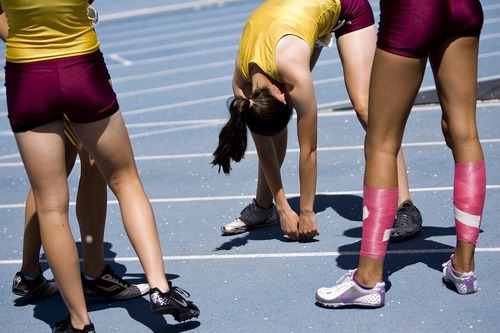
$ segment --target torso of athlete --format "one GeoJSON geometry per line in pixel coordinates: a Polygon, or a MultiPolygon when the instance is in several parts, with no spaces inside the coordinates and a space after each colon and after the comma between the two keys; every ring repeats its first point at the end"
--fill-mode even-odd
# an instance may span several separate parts
{"type": "Polygon", "coordinates": [[[89,54],[98,50],[99,43],[91,22],[87,15],[88,0],[25,0],[21,1],[11,0],[0,0],[0,4],[2,11],[6,12],[10,30],[6,42],[6,61],[14,63],[23,63],[89,54]]]}
{"type": "Polygon", "coordinates": [[[244,28],[240,41],[240,48],[238,54],[241,74],[244,80],[250,82],[250,68],[252,64],[258,65],[270,78],[281,81],[276,68],[275,49],[280,39],[287,35],[295,35],[308,43],[312,53],[316,40],[330,33],[339,19],[341,6],[339,0],[318,0],[314,1],[294,0],[267,0],[251,14],[244,28]]]}

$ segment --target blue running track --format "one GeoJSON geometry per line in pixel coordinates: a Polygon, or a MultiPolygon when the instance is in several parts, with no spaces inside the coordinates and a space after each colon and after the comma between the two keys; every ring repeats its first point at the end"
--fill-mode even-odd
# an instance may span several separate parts
{"type": "MultiPolygon", "coordinates": [[[[89,312],[98,332],[246,332],[250,333],[411,332],[497,332],[500,324],[500,229],[497,225],[500,212],[500,100],[478,101],[477,118],[487,164],[487,195],[482,228],[476,256],[476,269],[480,290],[475,295],[461,296],[445,287],[441,280],[441,264],[448,259],[455,242],[452,197],[453,163],[451,153],[444,143],[440,127],[441,110],[435,103],[414,106],[403,141],[413,199],[423,214],[424,230],[412,241],[390,245],[385,268],[388,288],[385,307],[373,310],[347,309],[340,310],[324,309],[315,304],[314,293],[318,287],[331,285],[347,270],[356,266],[360,244],[364,133],[352,110],[345,90],[339,56],[334,46],[324,52],[313,73],[319,108],[319,160],[316,208],[321,235],[309,243],[290,242],[277,226],[230,237],[221,237],[220,226],[236,218],[255,195],[257,160],[254,146],[250,145],[246,158],[235,166],[231,176],[220,174],[210,166],[211,155],[216,146],[219,129],[227,118],[226,101],[231,95],[231,77],[240,34],[246,18],[261,2],[252,0],[212,0],[192,1],[170,0],[97,0],[94,4],[102,17],[96,27],[132,141],[140,174],[155,211],[169,279],[191,293],[191,299],[202,309],[198,320],[178,324],[169,316],[155,316],[150,310],[148,297],[119,302],[99,299],[88,299],[89,312]]],[[[21,262],[24,204],[29,185],[7,118],[3,85],[0,100],[0,332],[49,332],[55,323],[67,314],[60,295],[47,299],[20,298],[11,293],[12,279],[21,262]]],[[[117,272],[132,282],[145,282],[145,276],[123,228],[116,199],[110,193],[106,234],[106,257],[117,272]]],[[[500,80],[500,5],[497,0],[483,0],[485,22],[480,44],[479,83],[500,80]]],[[[295,124],[292,120],[290,127],[289,150],[282,170],[285,188],[293,207],[298,207],[298,147],[295,124]]],[[[80,242],[74,208],[79,170],[78,164],[69,179],[71,194],[71,223],[79,246],[80,242]]],[[[421,92],[433,91],[434,84],[428,71],[421,92]]],[[[45,277],[53,278],[44,260],[45,277]]],[[[378,20],[378,2],[372,1],[372,5],[378,20]]]]}

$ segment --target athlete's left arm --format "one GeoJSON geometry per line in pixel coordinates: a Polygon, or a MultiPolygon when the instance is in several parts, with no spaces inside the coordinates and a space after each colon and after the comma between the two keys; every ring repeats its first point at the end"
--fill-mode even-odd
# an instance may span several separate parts
{"type": "Polygon", "coordinates": [[[297,114],[297,128],[300,151],[299,164],[300,186],[300,213],[299,232],[301,236],[312,237],[319,234],[317,227],[313,208],[316,188],[317,170],[317,108],[312,76],[310,71],[311,59],[311,53],[310,46],[303,40],[295,36],[289,35],[282,38],[276,47],[276,63],[279,76],[286,85],[293,106],[297,114]]]}
{"type": "Polygon", "coordinates": [[[8,34],[9,27],[7,19],[5,12],[2,11],[0,6],[0,39],[5,42],[8,34]]]}

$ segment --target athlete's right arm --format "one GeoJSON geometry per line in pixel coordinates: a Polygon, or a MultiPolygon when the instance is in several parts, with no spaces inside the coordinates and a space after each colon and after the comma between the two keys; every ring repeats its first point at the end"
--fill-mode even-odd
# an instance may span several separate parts
{"type": "Polygon", "coordinates": [[[243,77],[240,71],[240,67],[238,59],[236,59],[232,82],[232,87],[234,96],[237,97],[241,97],[250,98],[251,94],[251,84],[243,79],[243,77]]]}
{"type": "Polygon", "coordinates": [[[275,140],[286,140],[287,132],[288,131],[285,130],[274,137],[258,135],[258,134],[251,132],[256,148],[259,160],[259,165],[263,172],[267,183],[276,204],[276,209],[280,216],[281,230],[293,240],[299,240],[299,217],[291,207],[287,200],[282,181],[280,170],[280,164],[278,157],[277,146],[282,146],[278,143],[275,143],[275,140]]]}

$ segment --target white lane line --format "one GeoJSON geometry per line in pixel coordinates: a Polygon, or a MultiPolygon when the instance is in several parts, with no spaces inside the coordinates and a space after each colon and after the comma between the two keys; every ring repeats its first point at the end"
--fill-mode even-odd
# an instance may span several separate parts
{"type": "Polygon", "coordinates": [[[113,60],[117,62],[121,65],[126,66],[132,66],[133,64],[134,63],[130,60],[126,59],[118,54],[116,53],[112,53],[108,55],[109,59],[113,60]]]}
{"type": "MultiPolygon", "coordinates": [[[[151,131],[145,133],[130,135],[132,139],[136,138],[147,137],[154,135],[175,132],[190,129],[196,129],[214,126],[219,126],[223,123],[222,119],[221,121],[213,122],[202,124],[197,124],[174,128],[151,131]]],[[[211,157],[213,153],[192,153],[190,154],[180,154],[158,155],[136,156],[135,161],[163,160],[172,159],[202,158],[211,157]]],[[[322,147],[318,147],[318,152],[345,151],[354,150],[360,150],[365,147],[362,145],[352,145],[350,146],[322,147]]],[[[445,141],[435,141],[431,142],[425,142],[403,143],[402,148],[417,147],[441,146],[445,145],[445,141]]],[[[22,162],[0,162],[0,168],[19,167],[23,167],[22,162]]],[[[500,139],[481,139],[480,142],[484,144],[500,143],[500,139]]],[[[291,149],[287,149],[287,153],[296,153],[300,152],[300,148],[295,148],[291,149]]],[[[10,154],[7,159],[20,158],[20,154],[10,154]]],[[[250,150],[245,153],[245,155],[255,155],[258,153],[254,150],[250,150]]],[[[0,160],[7,158],[0,156],[0,160]]]]}
{"type": "MultiPolygon", "coordinates": [[[[149,198],[150,203],[175,203],[198,202],[205,202],[237,200],[248,200],[254,198],[254,194],[249,195],[229,196],[214,196],[200,197],[156,198],[149,198]]],[[[452,191],[453,187],[450,186],[446,187],[438,187],[416,188],[412,188],[410,192],[429,192],[452,191]]],[[[345,195],[362,195],[362,190],[354,190],[352,191],[320,192],[317,192],[316,195],[328,195],[332,196],[345,195]]],[[[0,204],[0,209],[24,209],[26,203],[7,204],[0,204]]],[[[491,184],[486,186],[486,190],[493,190],[500,189],[500,185],[491,184]]],[[[107,205],[118,205],[118,200],[108,200],[107,205]]],[[[300,196],[300,193],[291,193],[286,195],[289,197],[296,197],[300,196]]],[[[70,202],[70,206],[75,206],[76,202],[70,202]]]]}
{"type": "Polygon", "coordinates": [[[153,88],[142,89],[138,90],[121,93],[117,94],[119,99],[127,97],[139,96],[143,96],[146,94],[150,94],[164,92],[177,89],[193,88],[194,87],[206,85],[211,85],[216,83],[225,82],[231,82],[232,76],[225,76],[207,79],[189,82],[174,84],[165,86],[161,86],[153,88]]]}
{"type": "Polygon", "coordinates": [[[221,67],[228,68],[234,64],[234,59],[206,64],[195,65],[184,67],[176,68],[165,70],[160,71],[137,74],[120,77],[115,76],[112,78],[113,84],[133,81],[140,80],[148,80],[154,77],[168,76],[176,74],[189,72],[193,71],[194,72],[208,69],[221,67]]]}
{"type": "MultiPolygon", "coordinates": [[[[131,38],[127,33],[127,39],[110,42],[102,42],[104,47],[107,49],[131,47],[137,47],[138,44],[142,45],[151,44],[158,44],[160,41],[165,43],[169,40],[188,40],[193,38],[193,36],[200,37],[198,36],[219,35],[227,35],[227,33],[223,34],[225,30],[235,31],[234,30],[240,31],[242,27],[241,22],[232,24],[220,25],[208,28],[206,26],[203,22],[197,22],[197,25],[201,26],[204,28],[191,30],[185,30],[177,24],[169,26],[175,28],[175,32],[168,32],[169,27],[156,27],[154,32],[145,35],[149,37],[144,37],[146,32],[141,33],[138,38],[131,38]],[[165,31],[159,35],[158,31],[165,31]]],[[[102,41],[101,34],[98,38],[102,41]]],[[[188,22],[186,22],[188,26],[192,25],[188,22]]],[[[222,21],[225,19],[221,17],[220,20],[222,21]]]]}
{"type": "MultiPolygon", "coordinates": [[[[171,55],[164,56],[151,58],[143,58],[139,60],[134,61],[134,66],[139,66],[151,64],[157,64],[161,62],[172,62],[176,60],[182,59],[183,60],[189,58],[198,58],[207,59],[207,56],[217,54],[228,52],[237,52],[238,46],[236,45],[224,46],[226,47],[213,48],[200,50],[184,53],[179,53],[171,55]]],[[[115,64],[110,64],[107,66],[109,70],[117,69],[121,69],[122,66],[115,64]]]]}
{"type": "Polygon", "coordinates": [[[201,40],[192,40],[179,42],[175,43],[171,43],[156,45],[148,47],[135,48],[120,52],[119,53],[126,56],[139,55],[161,51],[172,50],[172,49],[190,47],[223,42],[232,41],[236,41],[236,43],[230,43],[236,45],[239,40],[241,34],[237,34],[227,35],[214,37],[210,38],[205,38],[201,40]]]}
{"type": "Polygon", "coordinates": [[[192,9],[199,10],[204,7],[213,6],[215,5],[220,7],[227,3],[240,2],[244,0],[200,0],[198,1],[193,1],[189,2],[155,7],[151,7],[109,14],[100,15],[100,21],[104,22],[127,19],[134,18],[142,16],[155,15],[162,13],[177,11],[185,9],[192,9]]]}
{"type": "Polygon", "coordinates": [[[134,27],[132,30],[124,28],[123,30],[115,31],[110,31],[103,29],[99,29],[98,35],[103,47],[107,48],[119,46],[123,46],[122,41],[127,42],[131,40],[135,41],[134,45],[144,40],[141,37],[147,36],[168,35],[170,39],[192,38],[194,36],[204,35],[208,31],[212,33],[236,28],[231,22],[238,22],[239,27],[238,30],[242,30],[243,23],[248,17],[249,13],[241,13],[235,14],[231,12],[228,14],[222,12],[215,16],[207,18],[195,18],[196,27],[193,27],[193,20],[178,22],[163,21],[161,18],[154,23],[156,24],[146,27],[134,27]],[[204,27],[197,30],[197,27],[204,27]]]}
{"type": "MultiPolygon", "coordinates": [[[[178,261],[197,260],[220,260],[243,259],[257,259],[280,258],[292,258],[315,257],[327,257],[350,256],[359,256],[359,251],[343,251],[339,252],[335,251],[328,251],[330,252],[288,253],[265,253],[247,254],[199,255],[177,256],[164,256],[163,260],[169,261],[174,260],[178,261]]],[[[386,254],[390,255],[426,254],[445,253],[451,253],[455,250],[452,248],[447,249],[428,249],[388,250],[386,254]]],[[[106,261],[123,262],[137,262],[139,261],[138,257],[113,257],[111,258],[105,258],[106,261]]],[[[500,252],[500,248],[496,247],[491,248],[475,248],[476,253],[496,253],[500,252]]],[[[0,265],[4,265],[21,264],[23,260],[0,260],[0,265]]],[[[40,259],[40,262],[47,263],[46,259],[40,259]]]]}

